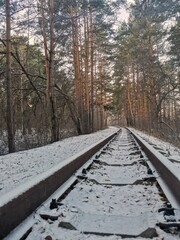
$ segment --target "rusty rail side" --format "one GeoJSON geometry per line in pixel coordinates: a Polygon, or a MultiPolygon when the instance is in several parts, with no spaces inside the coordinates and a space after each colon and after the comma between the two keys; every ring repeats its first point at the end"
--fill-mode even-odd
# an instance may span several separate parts
{"type": "Polygon", "coordinates": [[[47,178],[41,181],[36,185],[26,191],[22,194],[16,198],[10,201],[6,204],[0,207],[0,239],[2,239],[6,236],[17,226],[37,208],[41,204],[66,181],[71,177],[73,173],[77,170],[88,160],[107,143],[116,135],[119,131],[118,131],[107,138],[103,140],[83,154],[78,156],[69,163],[47,178]]]}
{"type": "Polygon", "coordinates": [[[178,204],[179,208],[180,206],[180,181],[179,177],[173,168],[173,164],[169,162],[169,160],[155,149],[146,142],[140,137],[135,134],[132,130],[128,129],[133,135],[136,140],[141,147],[143,151],[144,151],[156,170],[159,174],[160,176],[167,186],[169,190],[176,200],[178,204]]]}

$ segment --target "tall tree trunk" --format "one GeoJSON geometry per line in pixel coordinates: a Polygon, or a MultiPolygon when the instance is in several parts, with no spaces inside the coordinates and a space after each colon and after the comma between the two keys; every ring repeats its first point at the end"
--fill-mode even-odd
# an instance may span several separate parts
{"type": "MultiPolygon", "coordinates": [[[[142,54],[141,56],[142,60],[142,78],[143,76],[142,85],[142,93],[143,97],[142,95],[143,101],[143,117],[142,115],[143,121],[143,129],[147,129],[148,127],[148,131],[150,129],[149,120],[148,104],[147,101],[147,85],[145,71],[145,65],[144,61],[145,57],[143,53],[142,54]]],[[[144,48],[143,44],[142,46],[141,45],[142,49],[144,48]]]]}
{"type": "Polygon", "coordinates": [[[7,96],[7,122],[8,140],[8,145],[9,151],[10,153],[15,152],[14,130],[13,115],[13,103],[12,88],[11,69],[11,28],[10,9],[10,0],[7,0],[5,1],[6,5],[6,78],[7,96]]]}
{"type": "Polygon", "coordinates": [[[91,130],[93,133],[94,129],[94,44],[93,40],[94,42],[93,31],[93,24],[92,11],[90,8],[90,52],[91,50],[90,54],[91,68],[91,130]]]}
{"type": "Polygon", "coordinates": [[[46,72],[46,91],[47,117],[48,115],[51,131],[51,141],[54,142],[59,140],[59,128],[56,113],[57,115],[56,102],[56,101],[54,89],[55,85],[54,80],[54,62],[55,54],[54,50],[55,46],[54,25],[54,0],[50,0],[49,4],[50,22],[50,30],[49,28],[50,33],[50,37],[49,42],[50,40],[49,49],[48,48],[46,29],[45,14],[44,12],[45,4],[44,0],[40,0],[41,6],[42,27],[42,32],[44,43],[45,60],[46,72]]]}
{"type": "Polygon", "coordinates": [[[86,132],[89,132],[90,130],[90,107],[89,90],[89,26],[88,11],[87,13],[84,9],[84,30],[85,48],[85,100],[86,118],[86,129],[87,127],[86,132]]]}
{"type": "MultiPolygon", "coordinates": [[[[23,90],[21,90],[21,129],[23,136],[25,135],[25,131],[24,120],[24,94],[23,90]]],[[[21,83],[20,87],[21,85],[21,89],[23,89],[24,84],[24,80],[23,77],[25,76],[21,75],[21,80],[20,85],[21,83]]]]}
{"type": "Polygon", "coordinates": [[[138,107],[138,120],[140,128],[142,128],[142,119],[143,115],[142,104],[141,87],[140,81],[139,77],[140,79],[139,72],[139,67],[137,63],[136,75],[137,81],[137,91],[138,107]]]}
{"type": "Polygon", "coordinates": [[[104,121],[103,116],[103,86],[102,71],[102,66],[103,62],[102,64],[102,59],[100,55],[100,53],[98,57],[100,58],[98,59],[99,65],[99,76],[100,92],[100,129],[103,129],[104,126],[103,121],[104,123],[103,119],[104,121]]]}
{"type": "Polygon", "coordinates": [[[77,110],[79,122],[78,131],[78,133],[83,133],[82,121],[83,117],[83,93],[82,84],[81,65],[79,49],[79,38],[78,34],[79,34],[77,15],[77,11],[76,7],[72,7],[71,5],[71,14],[72,32],[73,51],[74,68],[75,76],[75,99],[77,110]]]}
{"type": "Polygon", "coordinates": [[[51,138],[52,142],[60,140],[59,139],[59,128],[56,114],[57,114],[56,104],[56,100],[54,88],[55,87],[54,72],[54,65],[55,51],[54,53],[55,48],[55,44],[54,27],[54,0],[50,0],[50,41],[49,60],[49,92],[50,108],[51,116],[52,132],[52,136],[51,138]]]}
{"type": "Polygon", "coordinates": [[[139,107],[138,104],[137,89],[136,91],[137,85],[136,83],[137,81],[135,73],[136,72],[135,69],[135,65],[133,61],[131,65],[132,71],[131,69],[132,73],[132,87],[131,94],[132,92],[131,96],[132,108],[134,123],[133,124],[135,128],[137,123],[138,124],[139,124],[138,117],[139,112],[138,114],[139,107]]]}
{"type": "Polygon", "coordinates": [[[155,112],[156,112],[156,105],[155,88],[154,76],[153,59],[153,45],[151,33],[151,23],[148,23],[149,33],[148,39],[149,61],[149,75],[150,93],[150,110],[151,126],[152,128],[157,129],[158,127],[158,120],[157,120],[155,112]]]}
{"type": "Polygon", "coordinates": [[[131,85],[130,80],[130,67],[128,63],[127,70],[127,91],[128,107],[129,111],[128,115],[129,115],[128,117],[129,121],[129,125],[132,126],[134,125],[134,119],[132,107],[131,94],[130,96],[131,88],[130,90],[131,85]]]}
{"type": "Polygon", "coordinates": [[[40,6],[42,21],[42,32],[44,47],[45,58],[46,74],[46,101],[48,105],[49,103],[49,90],[50,82],[49,75],[50,77],[49,70],[49,58],[47,42],[46,27],[45,19],[44,8],[45,8],[44,4],[44,0],[40,0],[40,2],[41,6],[40,6]]]}

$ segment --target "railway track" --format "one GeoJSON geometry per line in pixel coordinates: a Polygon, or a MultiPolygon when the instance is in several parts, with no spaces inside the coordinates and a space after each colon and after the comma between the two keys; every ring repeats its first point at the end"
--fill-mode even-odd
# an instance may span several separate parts
{"type": "MultiPolygon", "coordinates": [[[[69,180],[61,182],[62,186],[45,202],[17,228],[4,239],[9,240],[24,239],[28,240],[43,239],[50,240],[54,239],[69,240],[101,240],[138,239],[175,240],[180,238],[180,213],[179,208],[180,198],[179,194],[180,186],[179,176],[165,160],[165,158],[154,150],[148,144],[133,133],[126,129],[122,129],[118,134],[112,136],[97,148],[86,156],[86,153],[81,158],[77,158],[69,168],[63,169],[63,173],[68,172],[69,180]],[[96,152],[104,144],[105,144],[101,151],[96,152]],[[91,158],[85,163],[84,159],[91,158]],[[77,168],[77,161],[81,163],[77,168]],[[69,171],[73,166],[73,171],[69,171]],[[76,173],[71,175],[76,169],[76,173]],[[78,171],[77,169],[82,166],[78,171]]],[[[37,190],[35,195],[39,196],[37,190]]],[[[53,181],[57,181],[57,177],[53,181]]]]}

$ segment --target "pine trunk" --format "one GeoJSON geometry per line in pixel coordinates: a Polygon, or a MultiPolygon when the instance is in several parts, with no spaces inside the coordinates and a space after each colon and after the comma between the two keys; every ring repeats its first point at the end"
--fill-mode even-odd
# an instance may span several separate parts
{"type": "Polygon", "coordinates": [[[83,133],[82,121],[83,117],[83,94],[82,84],[81,65],[79,49],[79,35],[78,37],[79,31],[77,17],[77,9],[71,6],[71,14],[72,32],[72,39],[73,55],[74,65],[75,83],[75,100],[77,111],[78,116],[76,117],[79,119],[77,129],[78,133],[81,134],[83,133]]]}
{"type": "Polygon", "coordinates": [[[55,45],[54,26],[54,0],[50,0],[50,42],[49,61],[49,97],[50,107],[49,105],[51,116],[51,120],[52,134],[51,138],[52,142],[60,140],[59,139],[59,128],[56,114],[57,109],[56,108],[56,100],[54,88],[55,84],[54,73],[54,67],[55,51],[54,53],[55,45]]]}
{"type": "Polygon", "coordinates": [[[15,147],[14,132],[13,113],[13,103],[12,88],[11,69],[11,28],[10,9],[10,0],[6,0],[5,2],[6,4],[6,78],[7,96],[7,125],[8,139],[8,143],[9,153],[15,152],[15,147]]]}
{"type": "Polygon", "coordinates": [[[92,15],[92,11],[90,8],[90,49],[91,53],[90,51],[91,71],[91,130],[93,133],[94,129],[94,45],[93,40],[94,42],[93,31],[93,22],[92,15]]]}

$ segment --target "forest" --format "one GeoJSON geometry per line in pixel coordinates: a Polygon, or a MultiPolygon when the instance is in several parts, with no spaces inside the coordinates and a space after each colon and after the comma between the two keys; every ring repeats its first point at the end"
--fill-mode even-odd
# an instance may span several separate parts
{"type": "Polygon", "coordinates": [[[180,2],[176,0],[64,0],[0,0],[0,150],[0,154],[4,154],[48,144],[70,136],[91,133],[105,128],[110,125],[133,127],[158,136],[180,146],[180,13],[180,2]],[[124,18],[124,12],[128,13],[128,18],[124,18]]]}

